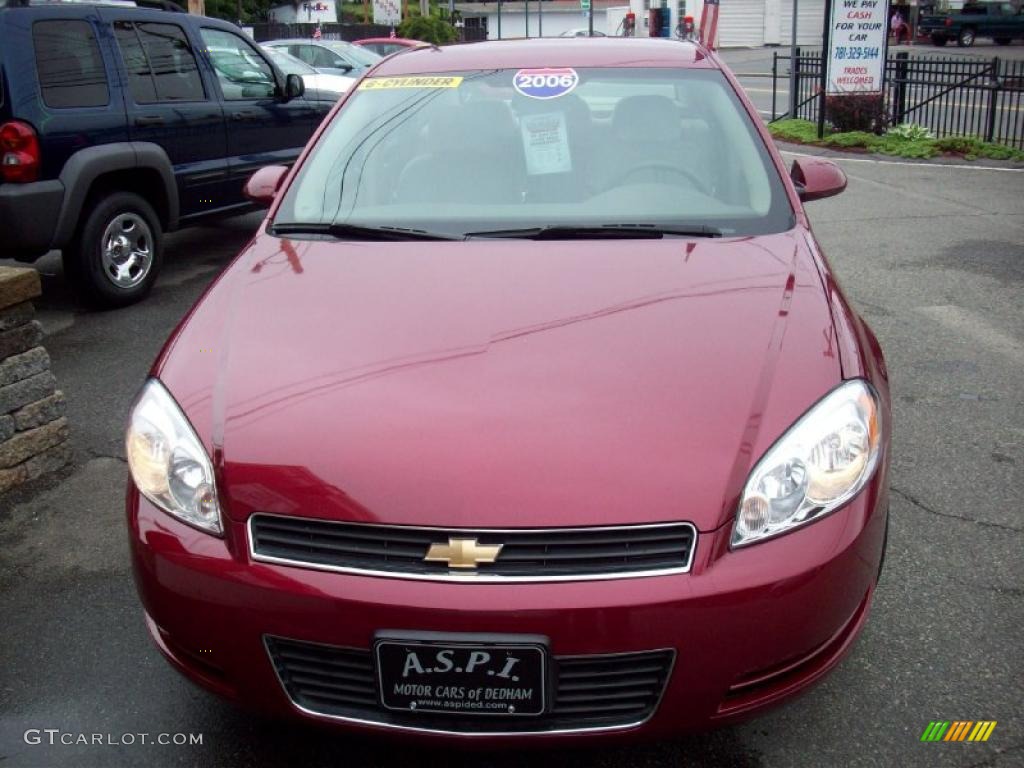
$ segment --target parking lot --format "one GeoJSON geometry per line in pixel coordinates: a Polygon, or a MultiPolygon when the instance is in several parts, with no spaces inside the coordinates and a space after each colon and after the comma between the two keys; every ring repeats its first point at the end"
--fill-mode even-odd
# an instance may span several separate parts
{"type": "Polygon", "coordinates": [[[1024,172],[876,161],[854,157],[840,161],[851,178],[846,194],[809,205],[815,230],[852,300],[877,332],[888,358],[895,418],[889,555],[868,626],[850,655],[825,682],[795,702],[747,724],[659,744],[631,745],[592,751],[484,754],[423,750],[382,740],[354,740],[324,730],[254,718],[193,687],[166,665],[147,636],[128,565],[123,516],[124,463],[121,432],[129,403],[169,331],[260,221],[254,214],[178,233],[169,240],[165,269],[152,296],[142,304],[114,312],[87,312],[71,297],[54,256],[40,262],[45,291],[37,306],[57,378],[67,395],[76,461],[63,474],[5,496],[0,517],[0,658],[0,761],[4,766],[223,765],[372,766],[467,765],[680,766],[1007,766],[1024,764],[1022,725],[1022,531],[1019,492],[1024,482],[1024,172]],[[76,733],[202,733],[201,746],[26,744],[24,731],[47,728],[76,733]],[[935,720],[995,720],[999,723],[988,743],[920,743],[925,725],[935,720]]]}

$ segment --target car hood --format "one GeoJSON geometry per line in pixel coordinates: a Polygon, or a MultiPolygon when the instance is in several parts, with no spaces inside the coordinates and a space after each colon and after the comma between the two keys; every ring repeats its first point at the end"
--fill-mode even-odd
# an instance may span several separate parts
{"type": "Polygon", "coordinates": [[[833,326],[808,236],[800,231],[743,239],[538,242],[513,240],[379,243],[284,240],[260,234],[195,307],[154,368],[190,419],[217,463],[222,504],[235,520],[260,511],[344,520],[453,527],[533,527],[623,524],[688,520],[707,531],[730,519],[747,473],[768,445],[841,379],[833,326]]]}

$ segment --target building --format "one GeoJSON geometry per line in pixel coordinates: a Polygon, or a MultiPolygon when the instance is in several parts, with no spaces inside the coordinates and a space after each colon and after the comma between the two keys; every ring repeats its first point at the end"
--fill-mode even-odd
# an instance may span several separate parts
{"type": "Polygon", "coordinates": [[[338,21],[335,0],[298,0],[298,2],[289,2],[272,6],[268,12],[268,21],[276,23],[333,23],[338,21]]]}
{"type": "MultiPolygon", "coordinates": [[[[486,37],[490,40],[529,37],[556,37],[567,31],[588,27],[587,15],[582,11],[580,0],[542,0],[517,0],[498,2],[492,0],[488,2],[456,3],[456,8],[461,14],[468,27],[483,26],[486,30],[486,37]]],[[[594,30],[604,34],[612,34],[607,31],[607,6],[623,5],[623,0],[593,0],[594,30]]]]}
{"type": "MultiPolygon", "coordinates": [[[[732,47],[774,45],[790,45],[793,8],[793,0],[720,0],[718,47],[732,47]]],[[[797,0],[798,18],[797,45],[821,46],[824,24],[825,0],[797,0]]],[[[695,18],[699,19],[703,0],[695,0],[695,18]]]]}
{"type": "MultiPolygon", "coordinates": [[[[579,0],[537,0],[501,2],[491,1],[487,2],[457,3],[457,7],[469,26],[484,26],[487,39],[545,36],[553,37],[572,29],[587,27],[587,19],[579,0]]],[[[736,47],[790,44],[793,0],[720,0],[718,47],[736,47]]],[[[609,35],[622,35],[621,21],[627,9],[636,14],[637,35],[648,36],[648,10],[652,0],[593,0],[594,30],[609,35]]],[[[801,45],[820,45],[824,20],[824,0],[798,0],[798,26],[797,43],[801,45]]],[[[671,30],[676,29],[682,16],[691,15],[699,22],[704,0],[674,0],[668,4],[671,16],[671,30]]]]}

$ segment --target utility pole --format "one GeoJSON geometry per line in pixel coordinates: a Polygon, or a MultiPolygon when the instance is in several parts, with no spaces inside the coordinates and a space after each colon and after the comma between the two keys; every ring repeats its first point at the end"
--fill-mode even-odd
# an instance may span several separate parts
{"type": "MultiPolygon", "coordinates": [[[[823,139],[826,117],[826,110],[830,56],[830,50],[832,19],[832,9],[834,0],[825,0],[824,18],[822,42],[820,75],[818,96],[817,135],[818,139],[823,139]]],[[[885,64],[883,59],[883,73],[885,64]]]]}
{"type": "Polygon", "coordinates": [[[525,33],[525,37],[528,38],[530,37],[529,30],[529,0],[524,0],[524,11],[525,33]]]}
{"type": "Polygon", "coordinates": [[[497,5],[497,36],[498,40],[502,39],[501,25],[502,9],[502,0],[498,0],[497,5]]]}
{"type": "Polygon", "coordinates": [[[542,22],[543,0],[538,0],[538,37],[543,37],[542,26],[542,22]]]}
{"type": "Polygon", "coordinates": [[[789,82],[789,101],[788,116],[791,120],[796,118],[798,84],[797,71],[797,42],[798,20],[798,0],[793,0],[791,27],[790,63],[789,82]]]}
{"type": "Polygon", "coordinates": [[[593,0],[588,1],[588,37],[593,37],[594,28],[593,19],[593,0]]]}
{"type": "Polygon", "coordinates": [[[429,0],[420,0],[420,12],[421,16],[425,17],[429,17],[430,13],[429,6],[429,0]]]}

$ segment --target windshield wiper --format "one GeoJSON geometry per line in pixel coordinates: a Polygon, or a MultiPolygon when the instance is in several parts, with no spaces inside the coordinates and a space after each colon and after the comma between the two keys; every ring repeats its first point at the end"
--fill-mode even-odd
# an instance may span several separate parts
{"type": "Polygon", "coordinates": [[[721,230],[703,225],[679,226],[681,227],[640,224],[609,224],[611,225],[589,226],[555,225],[546,226],[471,232],[465,234],[469,238],[513,238],[540,240],[607,239],[660,239],[666,236],[691,237],[719,237],[723,234],[721,230]]]}
{"type": "Polygon", "coordinates": [[[320,235],[342,239],[378,241],[397,241],[420,240],[430,241],[465,240],[464,236],[431,232],[412,228],[362,225],[343,223],[311,223],[283,222],[272,225],[270,232],[275,235],[307,234],[320,235]]]}

